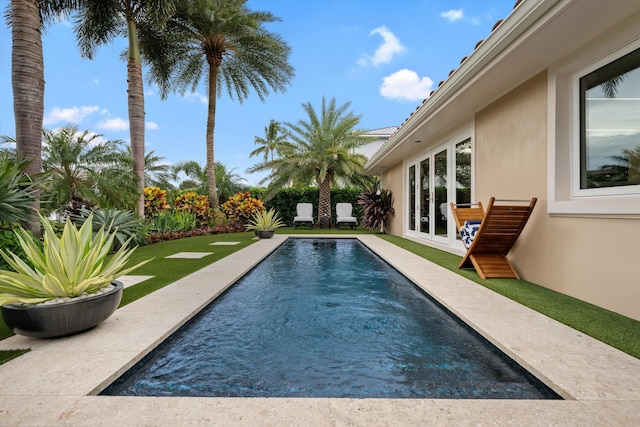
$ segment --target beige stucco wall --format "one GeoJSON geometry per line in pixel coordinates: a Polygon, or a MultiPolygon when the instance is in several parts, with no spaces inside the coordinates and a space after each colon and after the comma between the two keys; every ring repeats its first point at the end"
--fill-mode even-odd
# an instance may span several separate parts
{"type": "Polygon", "coordinates": [[[513,264],[524,279],[640,320],[640,252],[637,245],[640,240],[640,221],[630,219],[549,216],[546,206],[547,174],[547,73],[541,73],[475,115],[475,187],[477,200],[485,202],[492,196],[499,198],[524,198],[537,197],[538,201],[531,219],[510,255],[513,264]]]}
{"type": "Polygon", "coordinates": [[[394,204],[395,216],[387,221],[387,234],[402,235],[403,226],[402,221],[404,217],[404,197],[403,188],[404,180],[403,165],[400,162],[383,173],[381,181],[382,188],[392,192],[394,200],[394,204]]]}

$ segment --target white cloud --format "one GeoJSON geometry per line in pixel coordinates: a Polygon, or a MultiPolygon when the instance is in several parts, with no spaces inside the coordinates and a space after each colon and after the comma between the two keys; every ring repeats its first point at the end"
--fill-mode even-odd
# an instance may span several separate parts
{"type": "Polygon", "coordinates": [[[440,13],[440,17],[441,17],[451,22],[454,22],[459,20],[463,18],[464,16],[463,10],[462,8],[460,9],[452,9],[445,12],[440,13]]]}
{"type": "Polygon", "coordinates": [[[403,69],[384,78],[380,90],[381,95],[387,98],[393,99],[410,101],[421,100],[427,97],[433,85],[433,81],[428,77],[424,77],[420,78],[416,72],[408,69],[403,69]]]}
{"type": "Polygon", "coordinates": [[[365,66],[369,64],[376,66],[382,64],[388,63],[392,60],[394,56],[405,51],[406,49],[400,42],[398,38],[385,26],[381,26],[374,29],[370,32],[370,36],[377,34],[383,37],[383,42],[376,50],[373,56],[367,55],[366,54],[358,61],[358,65],[365,66]]]}
{"type": "Polygon", "coordinates": [[[146,122],[145,125],[146,129],[151,130],[155,130],[159,129],[159,125],[157,123],[153,122],[146,122]]]}
{"type": "Polygon", "coordinates": [[[43,119],[43,125],[51,125],[59,123],[63,123],[80,124],[84,118],[99,111],[99,106],[80,106],[82,107],[73,106],[75,107],[63,108],[54,107],[43,119]]]}
{"type": "Polygon", "coordinates": [[[200,92],[192,92],[184,95],[183,94],[183,98],[191,102],[199,101],[200,102],[206,104],[208,103],[208,97],[199,93],[200,92]]]}
{"type": "Polygon", "coordinates": [[[117,118],[109,118],[104,120],[100,122],[96,125],[98,129],[117,131],[124,131],[129,129],[129,123],[127,119],[117,118]]]}

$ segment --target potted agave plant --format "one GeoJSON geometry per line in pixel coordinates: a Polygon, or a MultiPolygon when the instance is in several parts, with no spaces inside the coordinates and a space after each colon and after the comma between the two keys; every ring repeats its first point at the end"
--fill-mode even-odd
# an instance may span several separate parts
{"type": "Polygon", "coordinates": [[[255,212],[246,227],[247,230],[254,230],[257,237],[262,238],[271,238],[275,233],[276,229],[285,225],[278,213],[272,208],[272,209],[255,212]]]}
{"type": "Polygon", "coordinates": [[[0,250],[0,254],[15,271],[0,270],[0,304],[3,318],[8,327],[18,334],[38,338],[48,338],[72,335],[92,328],[108,318],[117,308],[122,298],[123,284],[114,280],[149,261],[144,261],[132,267],[125,267],[135,248],[127,248],[129,240],[110,256],[116,232],[108,232],[103,228],[94,233],[92,229],[92,216],[88,217],[80,229],[67,220],[61,236],[56,235],[50,222],[41,215],[41,222],[44,232],[42,249],[30,234],[22,228],[15,231],[26,258],[26,262],[12,252],[0,250]]]}

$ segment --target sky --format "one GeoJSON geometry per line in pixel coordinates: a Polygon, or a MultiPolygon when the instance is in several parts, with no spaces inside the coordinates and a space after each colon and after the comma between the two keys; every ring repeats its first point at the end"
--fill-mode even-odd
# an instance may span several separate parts
{"type": "MultiPolygon", "coordinates": [[[[282,21],[266,24],[268,30],[281,36],[291,48],[290,62],[296,73],[284,94],[270,91],[263,103],[254,91],[242,103],[228,96],[226,89],[218,99],[215,132],[215,160],[222,163],[252,186],[258,185],[264,174],[248,174],[247,169],[262,159],[249,154],[259,146],[254,143],[255,137],[263,137],[270,120],[293,123],[308,118],[301,105],[311,103],[320,112],[322,99],[335,98],[338,106],[350,103],[348,110],[361,117],[359,129],[368,130],[400,125],[473,49],[477,42],[487,37],[496,21],[505,18],[512,10],[515,0],[249,0],[247,4],[252,11],[270,11],[282,21]]],[[[103,135],[105,139],[129,141],[127,110],[126,63],[119,58],[127,45],[124,38],[100,47],[92,61],[80,56],[71,22],[65,21],[48,26],[43,35],[45,81],[44,128],[52,130],[68,124],[103,135]]],[[[194,93],[169,95],[167,99],[161,100],[156,87],[147,83],[145,73],[146,151],[153,151],[170,165],[190,159],[206,165],[205,137],[207,116],[207,90],[204,81],[194,93]]],[[[4,22],[0,27],[0,135],[16,137],[11,82],[11,32],[4,22]]],[[[9,0],[1,0],[3,13],[9,0]]]]}

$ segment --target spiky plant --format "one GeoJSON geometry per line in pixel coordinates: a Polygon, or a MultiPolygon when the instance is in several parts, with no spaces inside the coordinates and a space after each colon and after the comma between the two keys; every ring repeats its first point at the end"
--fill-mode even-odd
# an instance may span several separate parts
{"type": "Polygon", "coordinates": [[[36,243],[31,235],[21,227],[16,233],[29,264],[10,251],[0,250],[0,254],[15,271],[0,270],[0,305],[15,303],[35,304],[62,297],[77,297],[84,293],[91,294],[107,286],[120,276],[134,270],[150,260],[147,260],[127,268],[127,263],[135,248],[127,248],[129,240],[113,255],[109,256],[116,232],[108,233],[102,227],[94,236],[92,224],[93,217],[89,216],[80,229],[76,228],[71,221],[67,220],[61,236],[56,235],[50,222],[40,215],[40,221],[44,231],[42,250],[36,243]]]}
{"type": "Polygon", "coordinates": [[[246,226],[246,230],[274,230],[285,225],[280,216],[278,212],[277,212],[272,208],[268,210],[264,210],[254,213],[248,224],[246,226]]]}
{"type": "Polygon", "coordinates": [[[387,218],[395,216],[395,210],[393,207],[393,199],[392,192],[380,188],[379,182],[375,182],[368,190],[360,194],[358,198],[358,204],[363,207],[363,215],[362,219],[363,225],[369,228],[369,230],[378,230],[383,234],[387,231],[385,230],[387,218]]]}

